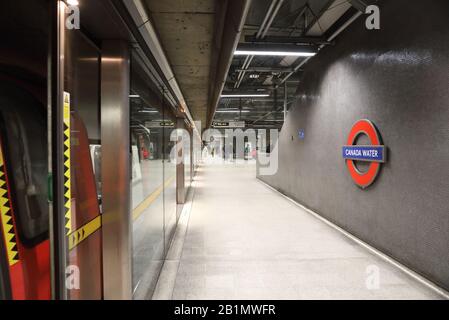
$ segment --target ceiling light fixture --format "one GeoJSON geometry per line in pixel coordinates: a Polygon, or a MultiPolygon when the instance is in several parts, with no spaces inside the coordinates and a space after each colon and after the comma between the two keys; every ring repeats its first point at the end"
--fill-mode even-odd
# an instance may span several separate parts
{"type": "Polygon", "coordinates": [[[286,44],[251,43],[242,43],[235,49],[235,55],[267,56],[284,56],[311,57],[317,54],[317,48],[310,46],[286,44]]]}
{"type": "MultiPolygon", "coordinates": [[[[238,113],[241,111],[239,110],[218,110],[215,112],[220,113],[238,113]]],[[[251,111],[247,110],[243,110],[240,112],[244,113],[248,113],[251,111]]]]}
{"type": "Polygon", "coordinates": [[[221,98],[234,98],[257,97],[268,97],[271,95],[267,94],[223,94],[222,93],[221,98]]]}
{"type": "Polygon", "coordinates": [[[154,110],[140,110],[137,112],[142,113],[158,113],[158,111],[154,110]]]}
{"type": "Polygon", "coordinates": [[[234,54],[237,55],[244,55],[265,56],[290,56],[307,57],[311,57],[316,55],[317,54],[312,52],[292,51],[268,51],[248,50],[236,50],[234,54]]]}
{"type": "Polygon", "coordinates": [[[134,94],[129,95],[130,98],[140,98],[140,95],[134,94]]]}

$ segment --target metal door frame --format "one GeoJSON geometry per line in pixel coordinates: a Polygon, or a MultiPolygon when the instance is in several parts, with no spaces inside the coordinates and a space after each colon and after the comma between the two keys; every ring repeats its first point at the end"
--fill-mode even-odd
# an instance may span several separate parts
{"type": "Polygon", "coordinates": [[[52,298],[56,300],[63,300],[67,298],[67,293],[65,287],[65,279],[67,242],[65,233],[64,208],[64,172],[63,165],[64,161],[63,156],[64,152],[63,125],[63,99],[64,77],[64,59],[65,33],[65,4],[61,1],[51,1],[50,6],[50,18],[51,20],[50,29],[48,77],[48,94],[49,152],[49,172],[51,179],[52,194],[49,209],[50,230],[49,234],[50,242],[51,276],[52,298]]]}

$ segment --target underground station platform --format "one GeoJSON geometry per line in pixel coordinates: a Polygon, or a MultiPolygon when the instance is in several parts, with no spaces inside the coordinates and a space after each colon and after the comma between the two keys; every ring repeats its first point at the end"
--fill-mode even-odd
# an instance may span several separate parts
{"type": "Polygon", "coordinates": [[[332,301],[389,300],[447,306],[449,287],[449,1],[443,0],[2,0],[0,4],[0,293],[0,306],[41,299],[56,304],[74,300],[114,302],[118,310],[125,302],[160,311],[160,319],[242,318],[293,319],[286,314],[319,299],[324,304],[332,301]]]}

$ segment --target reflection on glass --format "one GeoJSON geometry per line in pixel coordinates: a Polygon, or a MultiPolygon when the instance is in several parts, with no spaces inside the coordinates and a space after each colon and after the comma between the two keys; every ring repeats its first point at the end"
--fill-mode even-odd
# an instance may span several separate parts
{"type": "Polygon", "coordinates": [[[164,118],[158,110],[151,108],[144,98],[136,95],[130,97],[131,115],[131,152],[132,174],[131,189],[132,193],[133,247],[133,275],[134,297],[140,299],[145,298],[154,282],[161,266],[164,252],[163,213],[164,208],[163,195],[163,128],[153,128],[148,124],[155,120],[164,118]],[[151,110],[156,112],[147,112],[151,110]]]}
{"type": "Polygon", "coordinates": [[[79,279],[66,283],[68,299],[101,299],[102,295],[101,226],[100,196],[99,159],[94,162],[92,156],[93,145],[97,145],[97,154],[100,148],[99,99],[99,50],[91,44],[82,32],[77,30],[72,32],[66,31],[65,39],[64,80],[64,126],[69,129],[64,130],[64,146],[71,145],[64,159],[65,181],[71,185],[64,195],[66,227],[68,257],[67,262],[68,270],[72,274],[79,275],[79,279]]]}
{"type": "Polygon", "coordinates": [[[191,184],[191,134],[186,131],[184,135],[183,142],[183,154],[184,168],[185,184],[186,194],[191,184]]]}
{"type": "Polygon", "coordinates": [[[176,141],[170,141],[171,134],[174,129],[174,122],[167,122],[164,128],[165,133],[164,137],[166,148],[164,163],[164,186],[165,184],[164,194],[165,202],[164,200],[165,208],[165,236],[166,250],[168,250],[169,245],[175,229],[177,220],[177,216],[176,173],[176,159],[169,156],[171,152],[175,146],[176,141]]]}
{"type": "Polygon", "coordinates": [[[176,165],[169,160],[169,156],[172,145],[169,140],[171,131],[174,126],[174,122],[162,99],[162,95],[158,88],[151,85],[151,81],[144,72],[144,67],[137,57],[138,53],[133,52],[132,66],[131,70],[130,117],[131,147],[130,154],[132,166],[132,173],[131,188],[132,192],[133,246],[133,275],[134,299],[143,299],[150,298],[162,265],[176,222],[176,165]]]}
{"type": "Polygon", "coordinates": [[[151,75],[146,73],[147,67],[145,63],[140,57],[140,51],[137,49],[132,52],[131,67],[131,81],[129,97],[130,101],[130,120],[131,146],[130,150],[132,203],[133,275],[133,299],[147,299],[151,297],[166,254],[170,246],[178,220],[177,187],[177,174],[186,174],[186,188],[190,183],[191,172],[190,165],[190,146],[189,137],[185,141],[185,151],[183,155],[185,163],[184,171],[177,171],[176,158],[170,157],[177,141],[172,141],[171,136],[178,124],[168,100],[161,90],[160,86],[155,84],[151,75]]]}

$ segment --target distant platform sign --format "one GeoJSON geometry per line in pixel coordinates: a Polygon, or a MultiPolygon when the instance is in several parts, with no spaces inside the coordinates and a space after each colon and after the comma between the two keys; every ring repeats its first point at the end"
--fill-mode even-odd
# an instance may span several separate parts
{"type": "Polygon", "coordinates": [[[170,127],[174,127],[174,122],[172,121],[149,121],[145,122],[145,127],[150,128],[170,127]]]}
{"type": "Polygon", "coordinates": [[[218,128],[245,128],[246,126],[245,121],[214,121],[213,123],[213,127],[218,128]]]}

